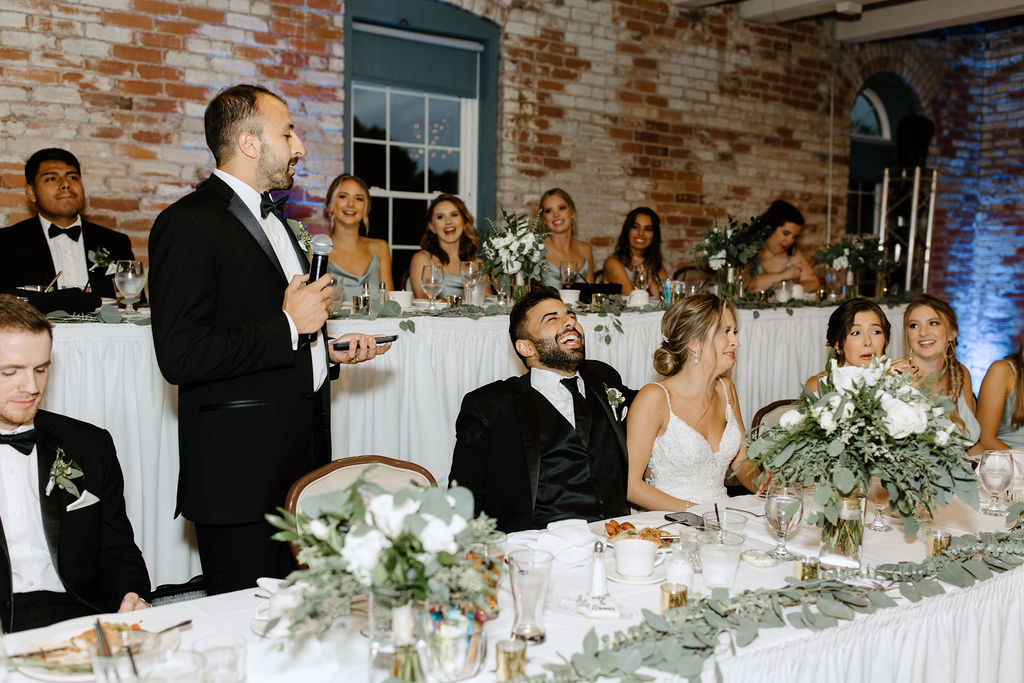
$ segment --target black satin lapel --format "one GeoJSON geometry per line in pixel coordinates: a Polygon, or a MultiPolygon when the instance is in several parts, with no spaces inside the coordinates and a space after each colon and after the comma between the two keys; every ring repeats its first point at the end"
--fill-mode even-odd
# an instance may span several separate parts
{"type": "Polygon", "coordinates": [[[525,457],[529,477],[531,501],[530,510],[532,515],[536,505],[539,477],[540,458],[539,421],[537,411],[536,398],[529,383],[529,374],[526,374],[526,387],[520,386],[520,392],[517,396],[517,405],[523,437],[525,457]]]}
{"type": "Polygon", "coordinates": [[[242,200],[232,192],[228,207],[229,212],[239,220],[260,246],[270,260],[282,279],[287,283],[287,279],[276,254],[265,232],[242,200]]]}
{"type": "Polygon", "coordinates": [[[64,505],[63,496],[59,495],[60,490],[55,486],[48,497],[46,494],[46,487],[49,480],[50,469],[57,455],[57,449],[61,444],[58,438],[50,432],[40,430],[37,423],[37,462],[41,516],[47,543],[54,566],[60,572],[58,554],[62,513],[64,505]]]}
{"type": "Polygon", "coordinates": [[[35,242],[35,245],[28,244],[27,253],[34,254],[46,254],[45,263],[41,264],[44,269],[44,275],[43,280],[39,283],[44,285],[52,281],[56,273],[55,268],[49,248],[48,242],[39,217],[37,215],[36,220],[36,229],[29,232],[29,242],[35,242]]]}
{"type": "Polygon", "coordinates": [[[584,381],[588,393],[594,397],[602,408],[605,415],[610,421],[614,429],[621,452],[624,456],[627,452],[624,429],[622,423],[617,417],[608,400],[603,384],[595,382],[589,382],[585,376],[584,381]]]}
{"type": "Polygon", "coordinates": [[[309,274],[310,270],[310,260],[311,256],[303,251],[294,232],[293,232],[286,219],[283,223],[288,235],[293,248],[299,259],[303,274],[309,274]]]}

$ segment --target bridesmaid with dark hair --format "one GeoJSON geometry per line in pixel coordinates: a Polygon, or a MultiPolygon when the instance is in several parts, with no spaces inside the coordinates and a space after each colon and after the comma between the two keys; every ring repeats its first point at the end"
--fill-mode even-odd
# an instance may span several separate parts
{"type": "MultiPolygon", "coordinates": [[[[826,344],[831,350],[839,366],[851,365],[866,367],[870,365],[873,359],[882,356],[890,338],[891,326],[884,312],[878,304],[865,298],[855,298],[844,301],[830,316],[826,332],[826,344]]],[[[819,379],[826,375],[825,370],[807,380],[806,387],[812,391],[817,391],[819,379]]]]}
{"type": "Polygon", "coordinates": [[[614,254],[606,259],[604,266],[604,278],[606,282],[622,285],[622,294],[629,294],[634,288],[633,280],[636,268],[642,265],[647,266],[650,275],[648,289],[652,296],[659,297],[661,292],[661,283],[669,277],[664,267],[660,246],[661,242],[660,221],[658,214],[648,207],[639,207],[630,211],[626,217],[619,235],[614,254]]]}
{"type": "Polygon", "coordinates": [[[454,195],[443,193],[431,200],[426,212],[426,229],[420,243],[422,249],[413,256],[410,266],[410,282],[416,298],[428,298],[420,283],[420,275],[425,265],[433,264],[440,267],[444,274],[444,287],[438,296],[462,295],[464,288],[460,269],[462,261],[476,261],[480,241],[476,231],[473,217],[462,200],[454,195]]]}
{"type": "Polygon", "coordinates": [[[798,283],[808,292],[816,291],[820,283],[810,263],[797,247],[796,242],[805,224],[804,218],[798,208],[783,200],[776,200],[758,220],[767,226],[774,229],[768,237],[758,255],[760,264],[751,277],[748,289],[755,292],[771,289],[783,281],[798,283]]]}

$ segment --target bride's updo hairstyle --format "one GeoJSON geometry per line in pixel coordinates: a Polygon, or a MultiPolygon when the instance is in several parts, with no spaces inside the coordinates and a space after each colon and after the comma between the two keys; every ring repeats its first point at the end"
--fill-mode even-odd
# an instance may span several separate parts
{"type": "Polygon", "coordinates": [[[709,355],[713,350],[695,357],[690,348],[696,342],[701,348],[712,330],[716,332],[721,328],[726,308],[732,311],[735,319],[736,313],[731,303],[712,294],[698,294],[686,298],[673,305],[664,315],[661,326],[662,345],[654,351],[653,365],[656,372],[663,376],[671,376],[679,372],[686,363],[709,363],[713,366],[717,359],[709,355]]]}

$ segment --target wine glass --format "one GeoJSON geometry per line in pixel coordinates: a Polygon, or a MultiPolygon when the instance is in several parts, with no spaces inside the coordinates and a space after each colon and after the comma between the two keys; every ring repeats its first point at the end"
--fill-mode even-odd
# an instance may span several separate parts
{"type": "Polygon", "coordinates": [[[779,561],[788,561],[796,558],[786,547],[786,538],[799,527],[803,512],[802,495],[802,487],[799,483],[785,482],[773,478],[768,488],[765,511],[767,519],[777,538],[777,545],[769,554],[773,558],[779,561]]]}
{"type": "Polygon", "coordinates": [[[644,291],[647,290],[650,285],[650,267],[646,264],[641,264],[636,266],[633,275],[633,284],[635,289],[644,291]]]}
{"type": "Polygon", "coordinates": [[[872,477],[867,493],[867,499],[874,507],[874,519],[868,527],[869,529],[880,532],[887,532],[892,530],[892,527],[887,524],[882,513],[889,503],[890,497],[888,489],[882,484],[879,477],[872,477]]]}
{"type": "Polygon", "coordinates": [[[1014,465],[1010,451],[1004,450],[986,450],[983,455],[978,470],[979,478],[984,488],[991,496],[990,500],[981,506],[981,510],[984,514],[994,516],[1002,516],[1007,512],[1002,500],[1003,494],[1010,485],[1014,472],[1014,465]]]}
{"type": "Polygon", "coordinates": [[[423,266],[420,279],[423,289],[428,295],[430,304],[427,310],[434,311],[438,310],[436,303],[436,297],[442,291],[444,284],[444,274],[441,268],[431,263],[427,265],[423,266]]]}
{"type": "Polygon", "coordinates": [[[564,288],[567,289],[575,282],[579,274],[579,267],[576,261],[562,261],[559,266],[560,277],[564,288]]]}
{"type": "Polygon", "coordinates": [[[121,295],[126,305],[125,314],[132,314],[136,312],[133,303],[137,300],[145,285],[146,277],[143,264],[138,260],[118,260],[116,264],[116,271],[114,277],[114,283],[116,288],[121,295]]]}
{"type": "Polygon", "coordinates": [[[467,303],[474,303],[473,295],[482,276],[479,262],[475,261],[464,261],[460,263],[460,274],[462,278],[465,299],[467,303]]]}

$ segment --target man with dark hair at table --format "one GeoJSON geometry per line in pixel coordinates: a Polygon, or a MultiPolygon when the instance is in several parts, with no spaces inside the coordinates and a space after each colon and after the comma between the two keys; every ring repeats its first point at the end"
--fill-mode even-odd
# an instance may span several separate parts
{"type": "Polygon", "coordinates": [[[300,476],[330,461],[329,363],[357,363],[388,350],[366,335],[346,334],[351,350],[338,352],[323,336],[332,289],[330,274],[308,284],[309,263],[281,214],[282,200],[273,201],[268,191],[291,188],[296,164],[305,152],[283,99],[259,85],[236,85],[219,92],[205,111],[205,137],[218,165],[211,176],[194,192],[177,201],[157,217],[149,240],[152,325],[157,359],[166,381],[178,385],[179,461],[177,512],[194,522],[207,590],[217,593],[253,586],[259,576],[284,576],[295,567],[288,544],[270,540],[274,530],[263,517],[283,504],[290,485],[300,476]]]}
{"type": "Polygon", "coordinates": [[[0,545],[0,620],[5,631],[25,630],[84,615],[140,609],[147,606],[141,596],[149,593],[150,582],[143,556],[136,545],[123,498],[123,478],[110,433],[92,425],[39,409],[47,384],[52,342],[51,325],[37,309],[13,296],[0,293],[0,545]],[[54,479],[70,473],[70,486],[54,479]]]}
{"type": "Polygon", "coordinates": [[[35,152],[25,164],[26,196],[36,210],[38,215],[0,230],[0,290],[8,290],[25,285],[48,285],[60,271],[57,288],[87,288],[102,297],[115,297],[115,289],[106,263],[134,259],[130,239],[126,235],[85,220],[81,216],[86,200],[79,161],[74,155],[64,149],[48,148],[35,152]]]}
{"type": "Polygon", "coordinates": [[[600,361],[585,360],[584,333],[573,312],[569,311],[554,288],[542,287],[529,292],[510,313],[509,334],[517,354],[529,370],[526,374],[487,385],[465,395],[456,425],[456,444],[449,480],[473,491],[477,509],[495,518],[503,532],[540,528],[556,520],[579,518],[591,521],[627,514],[626,479],[628,464],[623,420],[625,407],[636,393],[623,385],[617,371],[600,361]]]}

